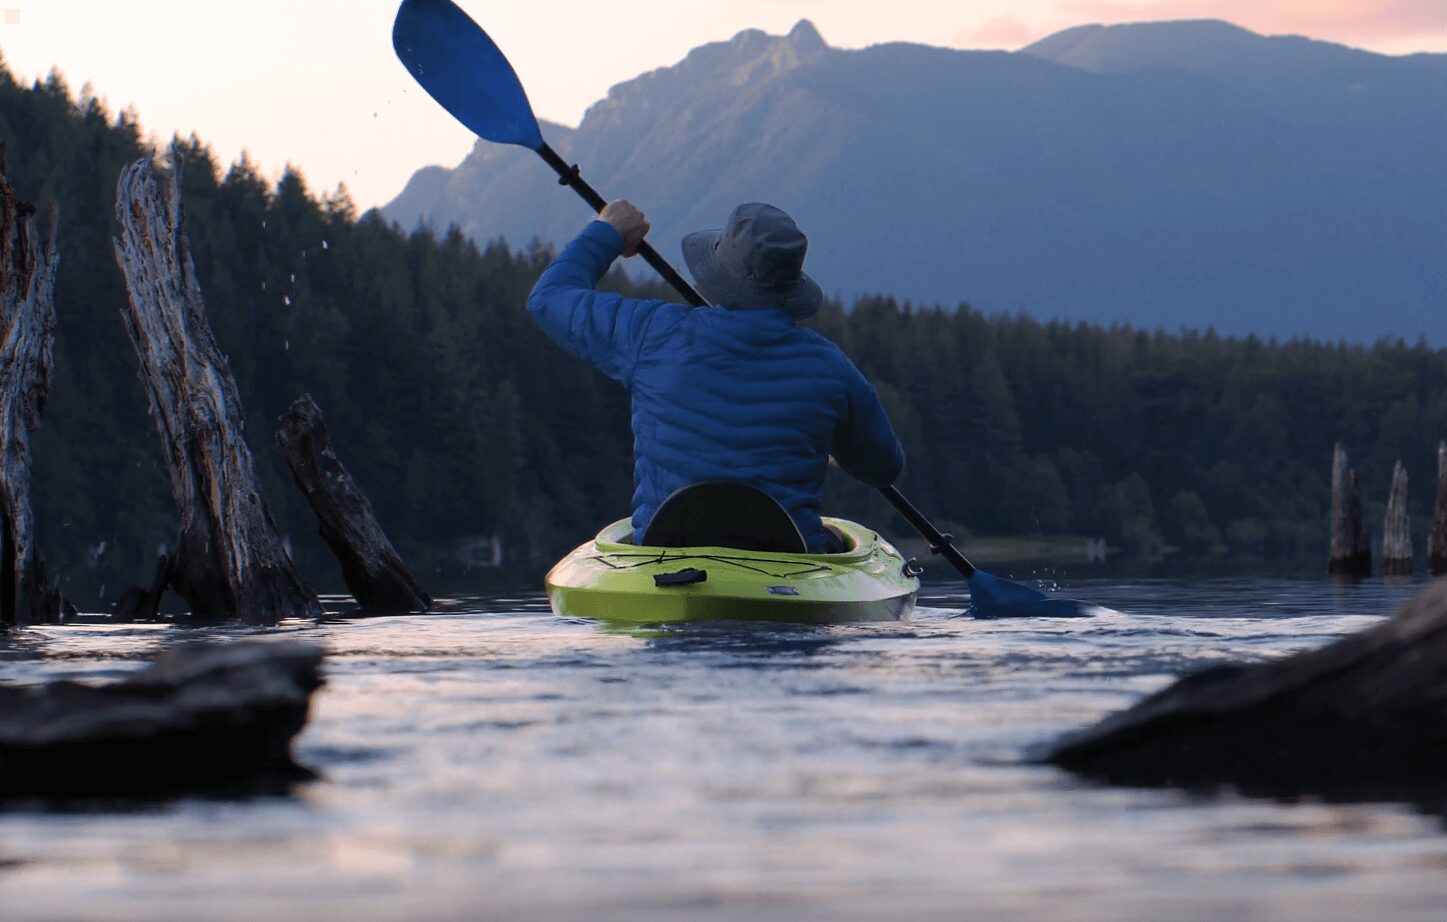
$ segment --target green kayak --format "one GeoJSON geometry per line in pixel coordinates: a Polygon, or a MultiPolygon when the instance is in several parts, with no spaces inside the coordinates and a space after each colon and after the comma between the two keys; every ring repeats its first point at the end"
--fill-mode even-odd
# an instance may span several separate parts
{"type": "Polygon", "coordinates": [[[714,546],[681,547],[641,546],[632,543],[632,526],[627,519],[613,523],[558,562],[545,577],[551,608],[559,615],[638,623],[710,620],[758,620],[813,623],[892,621],[909,617],[919,586],[916,567],[905,561],[897,550],[874,531],[843,519],[825,518],[847,549],[840,553],[820,554],[765,552],[714,546]]]}

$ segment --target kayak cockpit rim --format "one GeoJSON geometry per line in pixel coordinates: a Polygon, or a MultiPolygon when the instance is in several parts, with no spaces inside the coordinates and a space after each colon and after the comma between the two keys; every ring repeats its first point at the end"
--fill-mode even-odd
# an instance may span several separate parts
{"type": "Polygon", "coordinates": [[[633,543],[633,525],[629,519],[620,519],[603,528],[595,537],[594,543],[597,553],[613,556],[659,558],[713,556],[774,562],[782,559],[816,561],[821,564],[849,565],[864,561],[874,554],[877,546],[881,546],[890,556],[901,557],[897,550],[873,530],[848,520],[824,517],[823,523],[837,532],[847,544],[847,550],[837,553],[808,554],[749,551],[724,547],[645,547],[633,543]]]}

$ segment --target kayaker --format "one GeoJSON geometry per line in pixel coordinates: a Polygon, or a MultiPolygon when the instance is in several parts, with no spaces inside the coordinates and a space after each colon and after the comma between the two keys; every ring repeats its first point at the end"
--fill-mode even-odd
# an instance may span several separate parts
{"type": "Polygon", "coordinates": [[[788,511],[812,553],[835,551],[835,538],[821,523],[822,487],[831,454],[848,473],[876,488],[892,484],[903,469],[904,453],[872,385],[834,343],[817,332],[796,325],[818,312],[824,300],[819,286],[802,271],[808,241],[787,213],[768,204],[750,203],[735,208],[724,228],[691,233],[682,241],[683,256],[701,294],[720,309],[697,309],[668,301],[635,299],[594,289],[618,256],[632,256],[651,226],[643,214],[626,200],[612,202],[547,267],[529,297],[528,309],[549,337],[627,387],[631,396],[635,459],[632,525],[639,541],[660,504],[677,489],[708,480],[745,482],[766,491],[788,511]]]}

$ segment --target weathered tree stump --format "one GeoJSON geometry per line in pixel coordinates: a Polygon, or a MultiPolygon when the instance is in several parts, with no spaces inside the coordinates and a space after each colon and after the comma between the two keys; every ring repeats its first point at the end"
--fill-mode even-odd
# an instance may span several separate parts
{"type": "Polygon", "coordinates": [[[171,560],[163,553],[158,560],[155,575],[149,587],[134,586],[126,589],[113,606],[112,617],[113,621],[125,623],[140,620],[155,620],[158,616],[161,601],[168,583],[171,570],[171,560]]]}
{"type": "Polygon", "coordinates": [[[1371,575],[1371,551],[1362,525],[1361,506],[1355,471],[1348,467],[1347,453],[1339,442],[1333,449],[1329,574],[1362,579],[1371,575]]]}
{"type": "Polygon", "coordinates": [[[417,612],[429,610],[433,599],[419,586],[376,520],[372,506],[334,454],[319,407],[308,393],[297,399],[283,417],[276,436],[299,488],[306,496],[318,520],[320,533],[340,562],[347,587],[366,614],[417,612]]]}
{"type": "Polygon", "coordinates": [[[1047,760],[1080,773],[1119,783],[1204,788],[1230,786],[1252,793],[1289,797],[1312,795],[1334,798],[1407,800],[1440,809],[1447,804],[1447,582],[1438,582],[1413,597],[1392,619],[1320,649],[1261,664],[1211,669],[1183,678],[1167,689],[1058,743],[1047,760]]]}
{"type": "Polygon", "coordinates": [[[1408,475],[1399,459],[1395,465],[1384,522],[1382,558],[1384,575],[1410,575],[1413,568],[1413,552],[1410,535],[1410,526],[1407,507],[1408,475]]]}
{"type": "Polygon", "coordinates": [[[5,150],[0,144],[0,355],[4,355],[0,370],[0,625],[57,622],[67,606],[56,586],[51,583],[36,546],[30,492],[31,451],[29,434],[39,426],[49,393],[55,313],[53,297],[57,262],[56,243],[57,213],[51,209],[49,240],[40,248],[32,238],[31,216],[35,207],[20,201],[5,176],[5,150]]]}
{"type": "Polygon", "coordinates": [[[1440,442],[1437,454],[1437,483],[1433,527],[1428,539],[1428,567],[1430,575],[1437,576],[1447,574],[1447,442],[1440,442]]]}
{"type": "Polygon", "coordinates": [[[321,684],[322,649],[309,644],[256,642],[188,644],[163,651],[150,666],[120,681],[102,687],[67,681],[16,687],[0,686],[0,797],[72,798],[97,795],[152,797],[241,785],[291,781],[310,775],[293,761],[289,747],[307,720],[311,695],[321,684]]]}
{"type": "Polygon", "coordinates": [[[140,159],[122,172],[118,185],[117,214],[122,234],[113,244],[129,290],[129,311],[123,311],[125,326],[141,363],[141,376],[160,435],[172,493],[181,515],[180,537],[170,564],[168,584],[187,602],[193,619],[211,621],[239,618],[248,623],[269,624],[285,617],[319,617],[321,606],[294,569],[260,490],[254,460],[245,440],[243,414],[235,381],[210,329],[182,221],[178,160],[168,181],[161,182],[150,159],[140,159]]]}

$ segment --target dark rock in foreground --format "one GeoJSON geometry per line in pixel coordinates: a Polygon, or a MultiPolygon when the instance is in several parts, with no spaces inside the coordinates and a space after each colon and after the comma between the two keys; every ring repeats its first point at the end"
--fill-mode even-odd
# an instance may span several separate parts
{"type": "Polygon", "coordinates": [[[1438,811],[1447,803],[1447,584],[1433,584],[1406,603],[1392,619],[1320,649],[1257,665],[1211,669],[1187,677],[1148,699],[1058,743],[1046,760],[1091,777],[1118,783],[1209,788],[1228,786],[1250,793],[1284,797],[1318,796],[1330,799],[1384,799],[1412,801],[1438,811]]]}
{"type": "Polygon", "coordinates": [[[190,644],[163,651],[149,667],[118,682],[100,687],[63,680],[38,686],[0,687],[0,797],[68,798],[97,796],[158,797],[179,793],[246,789],[253,781],[268,789],[280,782],[310,775],[291,758],[291,742],[306,723],[311,695],[322,684],[320,647],[294,642],[239,642],[220,644],[190,644]]]}

